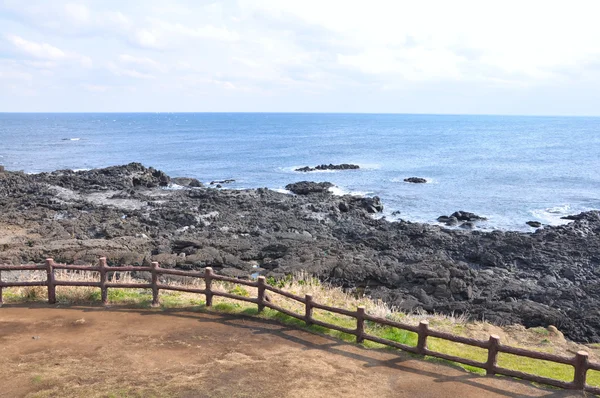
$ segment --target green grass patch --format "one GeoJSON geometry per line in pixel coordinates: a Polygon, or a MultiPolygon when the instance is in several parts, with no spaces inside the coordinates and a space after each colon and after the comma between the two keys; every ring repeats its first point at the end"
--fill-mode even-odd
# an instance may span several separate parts
{"type": "MultiPolygon", "coordinates": [[[[365,331],[369,334],[406,345],[413,346],[413,347],[417,345],[418,337],[416,333],[394,327],[388,326],[384,326],[369,322],[365,322],[365,331]]],[[[376,343],[368,342],[368,344],[378,344],[376,343]]]]}
{"type": "MultiPolygon", "coordinates": [[[[427,341],[427,345],[430,350],[467,359],[485,363],[487,360],[487,350],[477,347],[475,347],[438,338],[432,337],[428,337],[427,341]]],[[[471,372],[484,375],[485,373],[484,369],[462,364],[458,364],[458,366],[471,372]]]]}
{"type": "Polygon", "coordinates": [[[239,285],[237,285],[227,291],[231,294],[233,294],[244,297],[250,297],[250,293],[243,287],[239,285]]]}
{"type": "Polygon", "coordinates": [[[131,289],[113,288],[108,290],[108,301],[111,303],[121,303],[130,305],[134,305],[142,307],[147,307],[151,306],[152,298],[150,289],[131,289]]]}
{"type": "Polygon", "coordinates": [[[588,385],[594,386],[596,387],[600,386],[600,371],[592,370],[588,370],[587,374],[587,378],[586,380],[588,385]]]}
{"type": "Polygon", "coordinates": [[[531,331],[542,336],[548,336],[550,335],[550,331],[543,327],[536,327],[534,328],[530,328],[530,332],[531,331]]]}
{"type": "Polygon", "coordinates": [[[527,373],[569,382],[573,380],[574,374],[574,370],[573,366],[546,361],[545,360],[533,359],[506,353],[498,353],[498,366],[527,373]]]}
{"type": "Polygon", "coordinates": [[[184,295],[179,292],[170,292],[161,292],[159,299],[160,307],[164,309],[172,308],[189,307],[193,307],[193,308],[205,306],[205,301],[200,299],[191,297],[188,295],[184,295]]]}

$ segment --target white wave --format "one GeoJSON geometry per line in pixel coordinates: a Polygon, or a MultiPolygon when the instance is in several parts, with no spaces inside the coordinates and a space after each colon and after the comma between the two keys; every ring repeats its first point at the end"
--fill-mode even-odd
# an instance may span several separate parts
{"type": "Polygon", "coordinates": [[[555,214],[561,214],[565,215],[571,210],[571,206],[568,204],[566,204],[562,206],[557,206],[545,209],[544,211],[548,213],[555,214]]]}
{"type": "Polygon", "coordinates": [[[290,191],[282,188],[274,188],[276,189],[271,189],[274,191],[279,193],[288,194],[294,194],[290,191]]]}
{"type": "Polygon", "coordinates": [[[363,197],[369,194],[368,192],[358,191],[350,191],[343,188],[337,186],[333,186],[328,189],[330,193],[331,193],[336,196],[345,196],[343,195],[358,196],[363,197]]]}
{"type": "Polygon", "coordinates": [[[78,141],[81,139],[79,138],[70,138],[70,141],[78,141]]]}
{"type": "Polygon", "coordinates": [[[89,171],[92,169],[90,168],[80,168],[76,169],[72,169],[72,171],[76,172],[80,172],[89,171]]]}
{"type": "Polygon", "coordinates": [[[565,220],[560,217],[562,217],[571,214],[572,212],[571,206],[569,204],[565,204],[565,205],[546,208],[544,209],[536,209],[529,211],[530,214],[537,220],[538,220],[544,224],[557,225],[566,224],[572,221],[570,220],[565,220]]]}
{"type": "Polygon", "coordinates": [[[186,187],[173,183],[169,183],[171,184],[165,187],[162,187],[163,190],[182,190],[186,189],[186,187]]]}

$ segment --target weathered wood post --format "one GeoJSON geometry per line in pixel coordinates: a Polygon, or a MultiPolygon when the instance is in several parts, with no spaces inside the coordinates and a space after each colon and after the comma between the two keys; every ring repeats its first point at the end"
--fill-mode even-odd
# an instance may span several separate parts
{"type": "Polygon", "coordinates": [[[497,360],[498,352],[500,341],[500,337],[497,335],[490,335],[488,344],[488,356],[486,364],[486,375],[490,376],[494,375],[497,365],[497,360]]]}
{"type": "Polygon", "coordinates": [[[313,298],[311,294],[306,294],[305,297],[305,313],[304,320],[307,326],[311,326],[313,324],[312,322],[313,308],[312,304],[313,298]]]}
{"type": "Polygon", "coordinates": [[[45,260],[46,266],[47,277],[48,297],[48,304],[56,304],[56,291],[54,271],[54,262],[52,258],[48,258],[45,260]]]}
{"type": "Polygon", "coordinates": [[[574,375],[573,388],[579,390],[584,390],[586,383],[586,376],[588,368],[588,361],[589,359],[587,351],[577,351],[574,364],[575,370],[574,375]]]}
{"type": "Polygon", "coordinates": [[[159,300],[158,277],[158,273],[159,263],[157,262],[152,262],[151,264],[152,282],[152,295],[153,295],[151,307],[157,307],[160,305],[159,300]]]}
{"type": "Polygon", "coordinates": [[[266,280],[267,279],[263,276],[259,276],[257,281],[258,285],[258,292],[257,296],[258,302],[258,313],[262,312],[265,306],[264,304],[265,300],[266,280]]]}
{"type": "Polygon", "coordinates": [[[357,314],[356,312],[357,317],[356,342],[361,344],[364,340],[364,325],[365,307],[363,306],[358,306],[357,309],[357,314]]]}
{"type": "Polygon", "coordinates": [[[206,304],[207,308],[212,306],[213,296],[212,289],[211,291],[212,281],[213,269],[210,267],[206,267],[204,277],[205,281],[206,299],[206,304]]]}
{"type": "Polygon", "coordinates": [[[99,265],[100,282],[101,296],[101,300],[103,305],[108,305],[108,291],[106,286],[107,280],[107,262],[106,257],[101,257],[99,260],[99,265]]]}
{"type": "Polygon", "coordinates": [[[428,328],[429,322],[426,320],[424,320],[419,323],[418,328],[418,338],[417,349],[419,354],[424,355],[425,355],[427,348],[427,344],[428,328]]]}

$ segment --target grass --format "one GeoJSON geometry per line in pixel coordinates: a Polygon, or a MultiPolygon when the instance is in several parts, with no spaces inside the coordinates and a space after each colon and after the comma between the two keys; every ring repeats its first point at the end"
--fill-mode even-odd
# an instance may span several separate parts
{"type": "MultiPolygon", "coordinates": [[[[421,320],[429,320],[430,328],[449,332],[458,335],[486,340],[491,333],[500,335],[503,344],[572,357],[576,351],[583,349],[590,352],[590,360],[597,361],[597,355],[600,351],[600,345],[581,346],[565,340],[562,335],[541,327],[527,329],[517,325],[502,328],[483,322],[469,322],[466,317],[423,314],[406,314],[368,297],[355,297],[337,288],[324,285],[314,278],[302,274],[277,281],[271,279],[267,282],[298,295],[312,294],[315,301],[325,305],[353,310],[360,305],[365,306],[367,314],[415,325],[421,320]]],[[[308,326],[303,321],[268,308],[259,313],[255,305],[216,296],[210,311],[231,314],[239,314],[278,321],[283,324],[330,336],[348,342],[354,342],[356,336],[314,325],[308,326]]],[[[501,353],[498,358],[498,366],[510,369],[564,381],[573,381],[573,367],[566,365],[501,353]]],[[[438,352],[483,362],[487,361],[487,350],[436,338],[428,337],[428,348],[438,352]]],[[[186,308],[194,310],[207,311],[202,295],[162,290],[160,294],[160,308],[164,310],[174,308],[186,308]]],[[[125,304],[143,308],[150,308],[152,297],[150,289],[130,289],[112,288],[108,290],[109,304],[125,304]]],[[[88,287],[57,287],[57,302],[63,304],[98,303],[101,297],[99,289],[88,287]]],[[[417,346],[417,334],[408,331],[366,321],[364,331],[375,336],[411,346],[417,346]]],[[[47,300],[47,288],[43,287],[5,288],[4,297],[5,303],[17,303],[43,301],[47,300]]],[[[312,315],[315,319],[349,329],[356,328],[356,321],[352,318],[322,310],[315,309],[312,315]]],[[[256,289],[231,283],[212,282],[214,289],[244,297],[256,297],[256,289]]],[[[305,314],[303,304],[269,292],[269,297],[274,304],[300,315],[305,314]]],[[[95,280],[93,274],[65,272],[57,273],[57,280],[95,280]]],[[[593,386],[600,386],[600,372],[589,371],[586,383],[593,386]]],[[[171,284],[182,284],[196,288],[203,288],[203,281],[194,279],[181,282],[162,281],[171,284]]],[[[485,375],[484,369],[451,363],[468,371],[485,375]]],[[[366,341],[362,345],[372,349],[391,348],[377,343],[366,341]]],[[[144,282],[134,280],[126,275],[119,280],[126,283],[144,282]]],[[[425,360],[449,362],[426,356],[425,360]]]]}

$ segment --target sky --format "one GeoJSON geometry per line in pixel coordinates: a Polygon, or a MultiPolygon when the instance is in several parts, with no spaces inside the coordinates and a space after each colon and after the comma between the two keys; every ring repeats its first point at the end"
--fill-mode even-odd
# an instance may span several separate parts
{"type": "Polygon", "coordinates": [[[487,1],[315,0],[184,0],[76,1],[0,0],[0,112],[334,112],[556,115],[600,115],[600,1],[554,1],[520,0],[487,1]]]}

